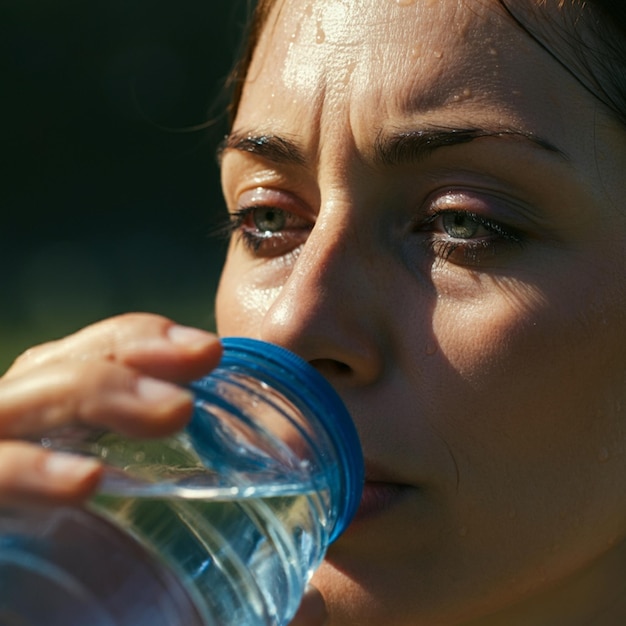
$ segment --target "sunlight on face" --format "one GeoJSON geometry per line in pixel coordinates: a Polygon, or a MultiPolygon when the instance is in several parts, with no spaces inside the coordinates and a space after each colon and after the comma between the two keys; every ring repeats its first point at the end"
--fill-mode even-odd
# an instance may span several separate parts
{"type": "Polygon", "coordinates": [[[279,4],[270,17],[252,63],[235,123],[222,157],[223,188],[234,232],[217,300],[219,333],[253,336],[286,345],[317,366],[339,390],[357,423],[368,463],[369,498],[362,516],[332,549],[314,581],[324,593],[334,624],[459,624],[504,610],[502,619],[488,624],[543,624],[535,613],[539,604],[585,616],[622,590],[596,580],[622,581],[617,553],[626,529],[624,429],[626,265],[625,154],[626,133],[594,97],[507,16],[496,1],[406,2],[303,0],[279,4]],[[558,580],[561,592],[545,591],[558,580]]]}

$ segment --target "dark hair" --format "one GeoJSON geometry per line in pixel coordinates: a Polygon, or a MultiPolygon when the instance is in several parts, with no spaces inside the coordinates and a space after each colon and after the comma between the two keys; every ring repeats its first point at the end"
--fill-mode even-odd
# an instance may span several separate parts
{"type": "Polygon", "coordinates": [[[242,51],[236,62],[227,82],[227,86],[231,91],[231,95],[227,110],[230,127],[234,121],[240,102],[243,88],[248,71],[263,28],[270,12],[275,3],[275,0],[257,0],[246,29],[244,30],[242,51]]]}
{"type": "Polygon", "coordinates": [[[595,97],[606,105],[621,122],[626,126],[626,7],[621,0],[558,0],[558,12],[551,12],[547,17],[545,0],[534,4],[517,0],[498,0],[500,4],[512,19],[586,89],[595,97]]]}
{"type": "MultiPolygon", "coordinates": [[[[530,2],[516,0],[498,0],[512,19],[597,98],[605,104],[622,123],[626,126],[626,4],[621,0],[558,0],[559,9],[564,7],[562,23],[543,19],[528,19],[530,2]]],[[[231,94],[228,110],[230,125],[234,121],[239,105],[245,80],[262,31],[277,0],[257,0],[245,33],[243,50],[229,78],[228,84],[231,94]]],[[[541,11],[538,5],[544,2],[536,4],[535,11],[541,11]]]]}

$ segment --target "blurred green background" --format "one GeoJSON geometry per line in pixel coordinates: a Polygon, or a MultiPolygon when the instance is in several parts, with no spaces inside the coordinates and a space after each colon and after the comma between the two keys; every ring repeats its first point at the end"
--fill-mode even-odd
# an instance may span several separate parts
{"type": "Polygon", "coordinates": [[[93,0],[3,0],[0,10],[0,118],[2,126],[0,205],[0,372],[4,371],[22,350],[37,343],[60,337],[96,320],[125,311],[151,311],[167,315],[187,324],[213,329],[213,297],[226,243],[211,234],[225,215],[219,188],[219,175],[214,156],[217,143],[226,130],[224,84],[236,54],[247,11],[246,0],[93,0]]]}

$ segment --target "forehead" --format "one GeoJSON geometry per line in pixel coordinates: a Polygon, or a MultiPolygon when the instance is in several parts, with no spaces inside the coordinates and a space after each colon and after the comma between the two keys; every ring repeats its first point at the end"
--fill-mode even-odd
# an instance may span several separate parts
{"type": "Polygon", "coordinates": [[[408,111],[427,112],[445,106],[452,111],[473,108],[479,112],[486,98],[512,110],[516,109],[518,97],[540,97],[554,81],[552,74],[562,68],[546,66],[543,52],[511,19],[496,0],[361,0],[294,0],[276,4],[265,26],[248,75],[241,112],[247,118],[270,121],[289,112],[289,105],[307,103],[307,113],[319,112],[322,107],[336,113],[350,101],[352,108],[382,107],[387,115],[408,111]],[[533,81],[523,81],[530,71],[534,74],[533,81]],[[533,66],[540,66],[543,72],[538,75],[533,66]],[[246,92],[253,92],[254,98],[246,99],[246,92]]]}
{"type": "MultiPolygon", "coordinates": [[[[512,128],[542,138],[573,158],[585,176],[591,176],[594,155],[601,147],[606,161],[624,163],[625,128],[607,115],[603,106],[508,13],[499,0],[277,0],[266,22],[247,75],[233,128],[238,134],[275,135],[296,139],[315,163],[324,155],[336,162],[333,146],[347,155],[353,149],[361,156],[371,154],[376,137],[425,127],[474,128],[512,128]]],[[[560,46],[558,34],[570,44],[577,36],[563,38],[562,26],[568,29],[575,17],[570,3],[559,0],[505,0],[529,27],[544,26],[560,46]]]]}

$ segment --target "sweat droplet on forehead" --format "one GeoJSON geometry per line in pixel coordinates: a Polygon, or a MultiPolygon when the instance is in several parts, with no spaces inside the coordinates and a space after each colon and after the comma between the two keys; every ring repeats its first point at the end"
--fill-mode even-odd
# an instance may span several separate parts
{"type": "MultiPolygon", "coordinates": [[[[429,2],[399,1],[406,4],[398,5],[395,0],[384,3],[366,3],[356,7],[351,2],[335,1],[318,1],[300,6],[296,2],[283,5],[279,16],[280,24],[267,26],[259,60],[260,65],[273,62],[281,67],[280,74],[272,74],[287,89],[310,102],[332,101],[337,92],[344,94],[349,83],[351,95],[370,94],[375,90],[394,88],[394,77],[407,77],[402,81],[407,84],[416,73],[416,63],[422,69],[433,63],[441,65],[444,48],[449,50],[467,31],[459,20],[450,27],[436,34],[419,26],[426,13],[429,20],[451,10],[429,2]]],[[[449,62],[453,63],[453,55],[449,53],[449,62]]],[[[463,92],[460,85],[454,93],[463,92]]]]}
{"type": "Polygon", "coordinates": [[[237,117],[245,128],[292,134],[308,127],[312,136],[330,138],[338,136],[334,129],[348,126],[354,134],[395,123],[399,124],[427,115],[430,123],[441,124],[444,116],[449,123],[480,119],[480,124],[502,119],[503,111],[509,112],[511,125],[529,125],[527,120],[519,117],[520,103],[535,102],[552,88],[553,80],[543,83],[527,76],[527,64],[519,59],[542,54],[542,50],[499,9],[496,1],[482,0],[476,3],[436,2],[421,0],[401,5],[395,0],[353,2],[346,0],[285,0],[277,3],[264,28],[248,75],[237,117]]]}
{"type": "MultiPolygon", "coordinates": [[[[348,11],[343,2],[330,2],[322,5],[316,4],[306,10],[297,22],[297,34],[290,42],[286,51],[282,74],[282,83],[300,93],[306,93],[318,90],[322,83],[329,64],[328,47],[323,45],[339,46],[345,50],[339,53],[344,59],[349,53],[345,51],[346,41],[345,25],[348,18],[348,11]]],[[[337,64],[333,64],[333,69],[337,69],[337,64]]]]}

